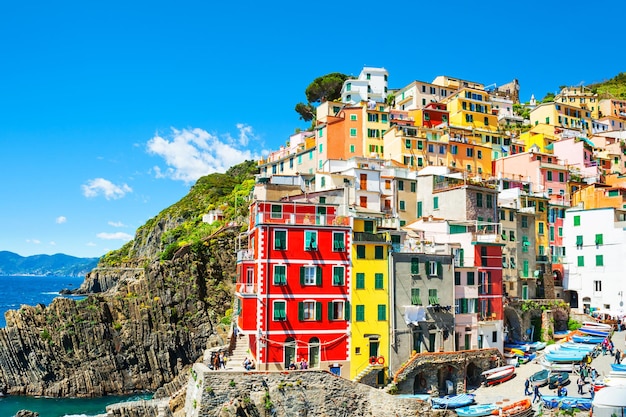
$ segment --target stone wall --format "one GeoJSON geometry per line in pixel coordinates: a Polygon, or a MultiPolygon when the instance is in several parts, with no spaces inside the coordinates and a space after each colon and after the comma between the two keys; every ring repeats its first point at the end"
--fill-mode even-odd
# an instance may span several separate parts
{"type": "Polygon", "coordinates": [[[349,381],[325,371],[311,370],[280,372],[219,372],[211,371],[203,364],[195,364],[191,372],[185,404],[186,417],[230,416],[259,416],[270,415],[278,417],[289,416],[378,416],[383,417],[412,416],[431,412],[427,402],[390,395],[382,390],[349,381]]]}

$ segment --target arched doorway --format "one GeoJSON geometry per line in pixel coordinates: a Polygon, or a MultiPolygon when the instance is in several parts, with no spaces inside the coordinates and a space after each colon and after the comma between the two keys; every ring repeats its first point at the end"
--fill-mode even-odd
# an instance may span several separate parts
{"type": "Polygon", "coordinates": [[[450,392],[448,386],[451,382],[452,385],[452,390],[454,390],[454,384],[456,380],[454,376],[454,372],[455,370],[452,366],[448,365],[443,365],[438,370],[438,388],[440,394],[451,394],[454,392],[450,392]]]}
{"type": "Polygon", "coordinates": [[[472,362],[470,362],[466,369],[466,385],[467,389],[471,389],[480,387],[481,383],[481,369],[472,362]]]}
{"type": "Polygon", "coordinates": [[[318,368],[320,364],[320,341],[318,337],[314,337],[309,340],[309,358],[308,360],[310,368],[318,368]]]}
{"type": "Polygon", "coordinates": [[[285,339],[284,350],[284,368],[287,369],[291,363],[295,363],[296,359],[296,349],[297,345],[295,340],[292,336],[285,339]]]}
{"type": "Polygon", "coordinates": [[[428,390],[427,375],[423,372],[419,372],[415,377],[413,387],[413,394],[424,394],[428,392],[428,390]]]}

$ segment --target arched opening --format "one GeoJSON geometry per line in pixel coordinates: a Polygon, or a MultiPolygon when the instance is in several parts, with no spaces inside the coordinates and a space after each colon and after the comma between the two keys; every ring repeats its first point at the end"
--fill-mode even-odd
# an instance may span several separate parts
{"type": "Polygon", "coordinates": [[[320,341],[318,337],[314,337],[309,340],[309,368],[318,368],[320,364],[320,341]]]}
{"type": "Polygon", "coordinates": [[[290,364],[293,363],[295,364],[296,356],[296,349],[297,345],[295,340],[292,336],[285,339],[284,350],[284,369],[288,369],[290,364]]]}
{"type": "Polygon", "coordinates": [[[480,387],[481,383],[481,369],[472,362],[467,365],[466,372],[466,386],[468,390],[480,387]]]}
{"type": "Polygon", "coordinates": [[[428,391],[428,385],[426,375],[424,372],[419,372],[415,377],[413,385],[413,394],[426,394],[428,391]]]}
{"type": "Polygon", "coordinates": [[[443,365],[438,370],[438,388],[440,394],[451,394],[454,392],[450,392],[451,389],[454,390],[454,385],[455,381],[454,374],[454,368],[449,365],[443,365]]]}

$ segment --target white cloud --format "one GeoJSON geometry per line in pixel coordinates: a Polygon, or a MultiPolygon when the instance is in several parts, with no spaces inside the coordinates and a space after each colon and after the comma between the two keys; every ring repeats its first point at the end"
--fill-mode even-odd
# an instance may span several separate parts
{"type": "Polygon", "coordinates": [[[61,216],[57,217],[56,220],[55,220],[57,224],[62,224],[67,222],[67,218],[64,216],[61,216]]]}
{"type": "Polygon", "coordinates": [[[56,242],[55,241],[51,241],[50,240],[49,245],[54,246],[56,246],[56,242]]]}
{"type": "Polygon", "coordinates": [[[86,245],[86,246],[93,247],[98,246],[93,242],[88,242],[86,245]]]}
{"type": "Polygon", "coordinates": [[[121,228],[122,227],[127,227],[122,222],[118,221],[119,222],[109,221],[108,224],[113,227],[121,228]]]}
{"type": "Polygon", "coordinates": [[[133,239],[134,238],[130,235],[126,233],[121,232],[111,233],[107,233],[103,232],[97,234],[97,237],[104,240],[116,240],[129,241],[133,239]]]}
{"type": "Polygon", "coordinates": [[[41,241],[37,239],[27,239],[26,242],[29,243],[37,244],[37,245],[41,243],[41,241]]]}
{"type": "Polygon", "coordinates": [[[124,197],[127,193],[132,192],[132,188],[125,184],[119,186],[114,184],[108,180],[101,178],[97,178],[88,181],[86,185],[82,185],[83,195],[86,197],[95,197],[101,194],[108,200],[113,199],[118,199],[124,197]]]}
{"type": "Polygon", "coordinates": [[[147,142],[147,147],[150,154],[161,156],[165,161],[166,169],[156,165],[153,169],[157,178],[169,178],[190,183],[205,175],[216,172],[224,172],[230,167],[246,160],[259,159],[258,155],[246,148],[251,140],[258,141],[258,138],[254,135],[252,127],[244,124],[237,124],[238,135],[236,140],[228,133],[221,136],[213,135],[202,129],[197,128],[180,130],[172,128],[171,134],[166,139],[157,134],[147,142]]]}

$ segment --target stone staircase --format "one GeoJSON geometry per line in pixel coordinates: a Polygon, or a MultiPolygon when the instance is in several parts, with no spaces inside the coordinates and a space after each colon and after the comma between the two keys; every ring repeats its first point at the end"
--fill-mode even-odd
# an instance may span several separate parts
{"type": "Polygon", "coordinates": [[[374,370],[374,366],[372,364],[368,364],[361,372],[354,377],[353,382],[359,382],[366,376],[371,372],[374,370]]]}
{"type": "Polygon", "coordinates": [[[243,362],[246,357],[252,359],[251,353],[249,352],[249,348],[246,337],[241,336],[237,338],[235,347],[230,354],[226,363],[226,370],[233,371],[245,371],[245,368],[243,366],[243,362]]]}

